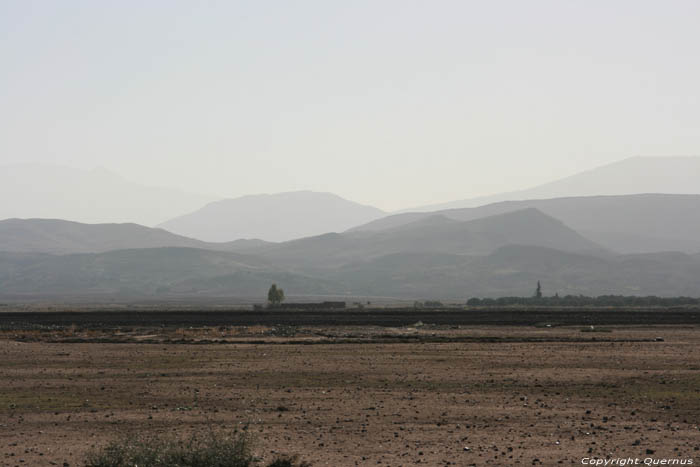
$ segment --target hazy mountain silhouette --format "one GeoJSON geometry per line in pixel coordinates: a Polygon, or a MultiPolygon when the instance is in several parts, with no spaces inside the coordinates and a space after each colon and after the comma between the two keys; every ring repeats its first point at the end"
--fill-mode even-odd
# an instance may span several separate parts
{"type": "Polygon", "coordinates": [[[462,299],[471,296],[532,296],[537,281],[542,281],[545,295],[603,295],[608,294],[676,296],[697,296],[700,292],[700,286],[694,278],[700,273],[700,260],[690,255],[676,254],[604,256],[579,254],[536,246],[507,245],[486,256],[466,256],[423,253],[402,253],[384,256],[344,266],[326,277],[343,283],[350,293],[361,296],[386,296],[407,298],[462,299]]]}
{"type": "Polygon", "coordinates": [[[96,254],[77,254],[58,256],[49,255],[0,253],[0,291],[16,296],[111,296],[135,298],[139,297],[187,294],[213,295],[223,292],[229,296],[262,297],[271,283],[277,281],[294,286],[295,291],[306,290],[323,290],[327,281],[282,271],[261,259],[239,254],[188,248],[158,248],[154,249],[122,250],[96,254]]]}
{"type": "Polygon", "coordinates": [[[652,193],[685,194],[700,194],[700,157],[633,157],[528,189],[444,203],[422,206],[404,210],[400,212],[423,212],[472,207],[504,201],[566,197],[652,193]]]}
{"type": "Polygon", "coordinates": [[[545,215],[536,209],[522,210],[465,222],[458,222],[443,216],[434,216],[382,232],[349,232],[342,234],[326,234],[267,246],[250,252],[261,255],[289,267],[304,268],[338,267],[349,262],[368,259],[391,254],[425,252],[444,254],[475,255],[487,254],[505,245],[514,244],[536,245],[571,251],[600,253],[603,249],[557,220],[545,215]]]}
{"type": "Polygon", "coordinates": [[[432,293],[450,290],[450,296],[458,294],[461,286],[449,268],[435,275],[441,280],[425,280],[420,287],[396,282],[399,278],[418,274],[417,269],[442,262],[444,257],[458,265],[511,244],[527,244],[603,254],[599,247],[556,220],[533,208],[465,222],[456,221],[443,216],[431,217],[390,230],[379,232],[333,233],[275,244],[253,241],[213,244],[177,236],[162,230],[135,225],[88,225],[52,220],[11,220],[0,223],[0,239],[6,250],[11,244],[15,252],[0,253],[0,293],[16,297],[47,296],[75,297],[80,296],[126,297],[191,296],[264,296],[265,287],[276,281],[287,285],[289,293],[345,295],[349,291],[364,292],[363,282],[377,272],[377,265],[396,255],[425,255],[424,265],[394,261],[394,271],[376,284],[384,284],[391,293],[428,293],[428,287],[436,287],[432,293]],[[53,252],[108,249],[137,245],[141,249],[124,249],[102,253],[58,255],[40,254],[35,251],[52,251],[45,245],[53,245],[53,252]],[[199,248],[145,248],[143,247],[178,243],[199,248]],[[215,251],[211,249],[232,248],[246,249],[246,254],[215,251]]]}
{"type": "Polygon", "coordinates": [[[271,282],[278,283],[290,295],[394,297],[404,299],[464,299],[474,296],[532,295],[536,283],[541,280],[546,295],[565,294],[683,295],[700,296],[700,195],[655,194],[579,197],[500,202],[479,207],[383,216],[381,211],[324,193],[297,192],[282,194],[253,196],[213,203],[193,214],[172,220],[183,228],[200,229],[214,240],[257,237],[256,232],[277,238],[303,236],[306,230],[318,229],[325,233],[276,243],[255,239],[242,239],[220,243],[208,242],[136,224],[87,224],[49,219],[10,219],[0,222],[0,297],[12,299],[50,298],[108,300],[236,297],[262,301],[271,282]],[[355,222],[365,224],[341,233],[331,232],[355,222]],[[631,251],[647,252],[639,254],[618,254],[631,251]],[[669,252],[664,250],[681,250],[694,253],[669,252]]]}
{"type": "MultiPolygon", "coordinates": [[[[700,295],[700,256],[677,253],[659,253],[624,255],[609,253],[557,220],[531,208],[465,221],[435,214],[384,230],[332,233],[275,244],[252,240],[221,244],[206,243],[177,236],[161,230],[132,225],[107,225],[89,226],[59,221],[7,221],[0,224],[0,239],[23,237],[24,247],[33,249],[46,244],[62,245],[63,249],[114,248],[132,241],[140,245],[174,242],[193,243],[207,248],[154,248],[126,249],[101,253],[57,255],[31,252],[0,252],[0,296],[6,299],[52,298],[101,300],[160,299],[199,299],[229,297],[263,300],[270,283],[277,282],[291,295],[394,297],[404,299],[464,299],[474,296],[531,295],[537,280],[542,281],[546,294],[700,295]],[[247,250],[245,254],[212,250],[233,247],[247,250]]],[[[457,210],[464,216],[476,214],[470,210],[457,210]]]]}
{"type": "Polygon", "coordinates": [[[185,236],[211,242],[224,242],[242,238],[257,238],[268,241],[283,241],[331,232],[343,231],[355,225],[373,220],[386,215],[382,210],[349,201],[332,194],[306,191],[245,196],[244,197],[213,202],[192,213],[172,219],[160,225],[164,229],[185,236]]]}
{"type": "Polygon", "coordinates": [[[40,254],[0,253],[0,296],[4,299],[28,299],[47,298],[109,300],[235,297],[263,301],[269,284],[276,282],[290,295],[390,297],[405,299],[447,299],[462,300],[474,296],[530,296],[538,280],[542,282],[545,295],[579,295],[623,294],[627,295],[700,296],[700,258],[680,253],[661,253],[638,255],[586,255],[537,246],[506,245],[483,257],[427,252],[403,252],[354,261],[313,274],[281,268],[271,262],[254,256],[186,248],[165,248],[115,251],[98,254],[78,254],[59,256],[40,254]]]}
{"type": "Polygon", "coordinates": [[[135,224],[86,224],[69,221],[50,219],[7,219],[0,222],[0,251],[64,254],[77,253],[96,253],[114,250],[167,247],[182,247],[241,252],[254,248],[259,248],[267,243],[260,240],[240,240],[223,244],[208,243],[176,235],[161,229],[150,228],[135,224]]]}
{"type": "Polygon", "coordinates": [[[378,231],[394,229],[438,214],[454,220],[463,221],[528,208],[535,208],[561,221],[587,238],[609,249],[623,253],[638,253],[660,251],[679,251],[693,253],[700,252],[700,195],[641,194],[637,195],[582,197],[500,202],[475,208],[446,210],[428,213],[406,213],[389,216],[355,228],[350,231],[378,231]]]}
{"type": "Polygon", "coordinates": [[[215,197],[185,193],[174,189],[149,187],[130,182],[104,169],[83,170],[57,166],[31,165],[13,165],[0,168],[0,198],[4,200],[0,205],[0,219],[15,218],[57,218],[89,223],[132,222],[152,226],[185,212],[195,209],[217,198],[215,197]]]}

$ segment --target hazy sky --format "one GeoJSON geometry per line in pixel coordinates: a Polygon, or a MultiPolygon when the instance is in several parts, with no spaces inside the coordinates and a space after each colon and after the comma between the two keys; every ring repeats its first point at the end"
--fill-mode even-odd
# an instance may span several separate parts
{"type": "Polygon", "coordinates": [[[563,1],[385,1],[76,1],[0,0],[0,163],[37,162],[88,168],[104,166],[134,181],[226,196],[305,189],[328,191],[388,210],[523,188],[633,155],[700,155],[700,1],[563,1]]]}

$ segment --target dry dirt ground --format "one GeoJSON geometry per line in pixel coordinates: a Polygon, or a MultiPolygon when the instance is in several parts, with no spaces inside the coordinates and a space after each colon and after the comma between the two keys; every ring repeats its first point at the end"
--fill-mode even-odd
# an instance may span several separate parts
{"type": "Polygon", "coordinates": [[[604,332],[581,332],[581,327],[559,328],[480,327],[467,329],[416,327],[398,329],[340,328],[295,330],[260,328],[227,328],[85,332],[79,330],[0,332],[0,466],[81,465],[85,451],[129,432],[183,434],[212,427],[229,431],[247,426],[256,439],[256,454],[267,462],[277,453],[297,453],[315,466],[377,465],[394,466],[580,464],[583,457],[630,457],[700,461],[700,327],[623,327],[604,332]],[[392,340],[391,335],[413,336],[414,341],[392,340]]]}

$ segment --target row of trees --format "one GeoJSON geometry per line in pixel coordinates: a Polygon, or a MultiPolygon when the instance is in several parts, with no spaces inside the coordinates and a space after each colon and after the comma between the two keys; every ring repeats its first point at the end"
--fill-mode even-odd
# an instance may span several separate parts
{"type": "MultiPolygon", "coordinates": [[[[627,306],[632,307],[661,306],[666,307],[671,306],[700,305],[700,298],[684,297],[633,296],[611,295],[605,295],[594,297],[579,295],[570,295],[562,296],[556,295],[547,297],[543,296],[541,284],[538,280],[534,295],[530,297],[471,298],[465,303],[469,306],[511,306],[515,305],[532,306],[560,306],[565,307],[588,306],[627,306]]],[[[268,291],[268,301],[271,306],[279,306],[285,298],[284,290],[279,288],[276,284],[272,284],[268,291]]],[[[427,301],[425,302],[415,302],[414,307],[420,308],[443,307],[443,303],[436,301],[427,301]]]]}
{"type": "Polygon", "coordinates": [[[617,295],[606,295],[594,297],[579,295],[571,295],[561,296],[557,295],[549,297],[540,296],[526,297],[475,298],[469,299],[466,304],[470,306],[509,306],[513,305],[536,306],[561,306],[565,307],[586,306],[599,306],[603,307],[614,306],[642,307],[653,306],[667,306],[700,305],[700,299],[689,297],[625,296],[617,295]]]}
{"type": "Polygon", "coordinates": [[[650,306],[667,306],[700,305],[700,299],[689,297],[627,296],[617,295],[605,295],[594,297],[579,295],[568,295],[561,297],[557,294],[550,297],[543,296],[541,283],[538,281],[533,297],[470,298],[467,302],[467,306],[502,306],[517,305],[550,306],[629,306],[637,307],[650,306]]]}

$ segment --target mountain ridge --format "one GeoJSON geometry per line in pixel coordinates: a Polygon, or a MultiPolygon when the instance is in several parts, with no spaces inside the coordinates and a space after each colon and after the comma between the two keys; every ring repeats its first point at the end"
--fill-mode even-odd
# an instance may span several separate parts
{"type": "Polygon", "coordinates": [[[621,295],[700,296],[700,286],[695,279],[700,275],[700,258],[682,253],[598,256],[583,253],[567,252],[540,246],[511,244],[503,246],[486,255],[472,256],[426,252],[400,252],[352,262],[315,274],[291,270],[256,256],[188,248],[160,248],[63,255],[0,253],[0,296],[4,300],[60,299],[65,300],[85,298],[98,301],[203,299],[224,297],[262,301],[271,282],[279,283],[289,295],[349,297],[393,297],[404,300],[425,299],[442,299],[463,301],[470,297],[530,296],[539,280],[546,295],[621,295]]]}
{"type": "Polygon", "coordinates": [[[160,227],[177,234],[210,242],[224,242],[244,238],[257,238],[267,241],[286,241],[330,232],[346,230],[354,225],[382,217],[386,213],[374,207],[352,202],[332,193],[304,190],[271,194],[251,195],[212,202],[197,210],[161,223],[160,227]]]}
{"type": "Polygon", "coordinates": [[[440,211],[450,209],[476,207],[497,202],[571,197],[640,194],[645,193],[700,194],[700,156],[634,156],[618,161],[593,168],[526,189],[415,207],[398,211],[395,213],[440,211]]]}
{"type": "Polygon", "coordinates": [[[45,253],[54,254],[99,253],[116,250],[167,247],[185,247],[225,251],[244,251],[251,248],[258,248],[267,243],[260,240],[244,239],[226,243],[209,243],[177,235],[162,229],[148,227],[132,223],[119,223],[89,224],[57,219],[13,219],[0,220],[0,251],[20,253],[45,253]]]}
{"type": "Polygon", "coordinates": [[[640,253],[664,250],[675,250],[691,253],[700,252],[700,221],[696,214],[700,209],[700,195],[684,194],[636,194],[628,195],[572,197],[499,202],[473,208],[450,209],[425,213],[404,213],[392,215],[354,228],[349,232],[378,231],[391,229],[435,215],[440,215],[462,221],[533,207],[561,221],[587,238],[609,249],[625,253],[640,253]]]}
{"type": "Polygon", "coordinates": [[[156,225],[172,217],[199,207],[208,202],[219,199],[215,196],[189,193],[176,189],[144,185],[130,181],[104,168],[86,170],[67,167],[35,164],[14,164],[0,167],[0,198],[12,201],[0,204],[0,219],[17,218],[59,218],[85,223],[120,223],[131,222],[149,226],[156,225]]]}
{"type": "Polygon", "coordinates": [[[289,267],[306,268],[317,268],[338,267],[353,259],[365,259],[403,252],[424,252],[468,255],[487,254],[499,247],[511,243],[521,243],[555,247],[571,251],[585,251],[591,253],[601,253],[604,249],[566,226],[561,222],[535,209],[524,209],[465,222],[429,223],[412,223],[397,229],[374,233],[356,232],[326,234],[272,245],[250,252],[269,258],[289,267]]]}

